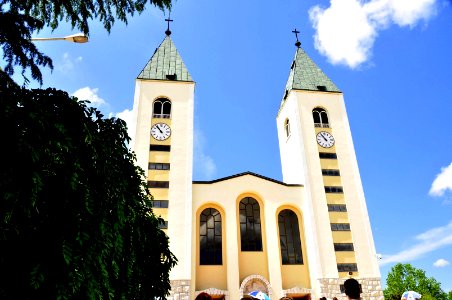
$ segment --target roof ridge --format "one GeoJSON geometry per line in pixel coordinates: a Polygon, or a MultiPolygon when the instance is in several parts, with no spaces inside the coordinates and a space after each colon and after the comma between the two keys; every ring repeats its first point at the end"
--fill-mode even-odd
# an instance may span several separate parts
{"type": "Polygon", "coordinates": [[[224,177],[209,181],[193,181],[194,184],[210,184],[219,182],[247,175],[255,176],[256,177],[269,181],[286,186],[304,186],[300,184],[288,184],[278,180],[268,177],[249,171],[245,172],[239,173],[232,175],[224,177]]]}

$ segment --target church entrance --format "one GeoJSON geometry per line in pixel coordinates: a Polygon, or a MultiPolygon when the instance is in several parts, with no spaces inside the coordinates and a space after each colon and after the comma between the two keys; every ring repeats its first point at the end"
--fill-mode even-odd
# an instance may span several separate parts
{"type": "Polygon", "coordinates": [[[271,298],[271,293],[272,295],[270,284],[267,279],[260,275],[250,275],[243,280],[240,287],[240,297],[242,297],[249,294],[254,291],[259,291],[265,294],[271,298]]]}

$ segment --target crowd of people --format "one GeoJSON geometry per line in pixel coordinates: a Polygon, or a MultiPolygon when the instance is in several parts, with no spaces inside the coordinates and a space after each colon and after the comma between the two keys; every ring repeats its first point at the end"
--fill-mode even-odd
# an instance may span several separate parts
{"type": "MultiPolygon", "coordinates": [[[[360,286],[357,280],[350,278],[351,279],[347,279],[344,283],[345,295],[346,295],[348,300],[361,300],[360,295],[361,291],[360,290],[360,286]]],[[[194,299],[197,300],[212,300],[212,298],[209,294],[202,292],[194,299]]],[[[243,300],[260,300],[249,295],[245,295],[240,299],[243,300]]],[[[283,297],[278,300],[293,300],[293,298],[289,297],[283,297]]],[[[321,297],[320,300],[329,300],[325,297],[321,297]]],[[[337,299],[339,298],[335,297],[331,299],[334,300],[339,300],[337,299]]]]}

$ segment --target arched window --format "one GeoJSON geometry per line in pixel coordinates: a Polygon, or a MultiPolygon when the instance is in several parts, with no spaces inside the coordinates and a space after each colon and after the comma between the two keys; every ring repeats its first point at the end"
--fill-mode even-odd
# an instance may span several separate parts
{"type": "Polygon", "coordinates": [[[302,252],[298,220],[297,216],[292,210],[286,209],[280,212],[278,216],[279,233],[280,237],[280,243],[282,262],[283,265],[294,264],[303,264],[302,252]]]}
{"type": "Polygon", "coordinates": [[[167,119],[171,118],[171,103],[172,102],[167,99],[163,98],[158,98],[160,99],[155,100],[153,104],[153,118],[167,118],[167,119]]]}
{"type": "Polygon", "coordinates": [[[241,251],[262,251],[261,223],[260,214],[260,208],[258,202],[254,198],[250,197],[246,197],[240,201],[239,208],[239,214],[241,242],[241,251]]]}
{"type": "Polygon", "coordinates": [[[221,215],[217,209],[211,208],[206,208],[201,212],[200,219],[199,235],[200,239],[200,265],[222,265],[222,234],[221,215]]]}
{"type": "Polygon", "coordinates": [[[327,112],[322,108],[317,108],[319,107],[315,108],[314,108],[312,112],[314,121],[314,126],[317,127],[329,128],[329,124],[327,112]]]}
{"type": "Polygon", "coordinates": [[[286,135],[286,137],[289,137],[291,132],[290,131],[290,126],[289,119],[286,119],[284,126],[285,131],[286,135]]]}

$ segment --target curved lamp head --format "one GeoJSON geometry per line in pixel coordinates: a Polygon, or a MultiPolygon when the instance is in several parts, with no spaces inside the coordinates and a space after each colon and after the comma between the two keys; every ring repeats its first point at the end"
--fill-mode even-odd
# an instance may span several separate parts
{"type": "Polygon", "coordinates": [[[81,33],[76,33],[78,34],[75,34],[64,37],[65,40],[76,43],[84,43],[88,42],[88,38],[85,34],[81,33]]]}

